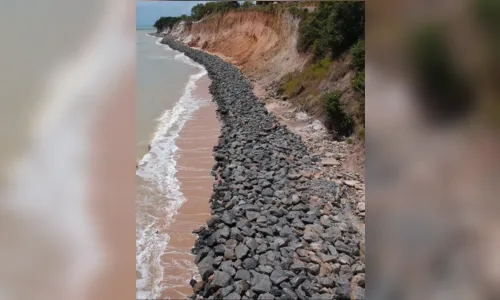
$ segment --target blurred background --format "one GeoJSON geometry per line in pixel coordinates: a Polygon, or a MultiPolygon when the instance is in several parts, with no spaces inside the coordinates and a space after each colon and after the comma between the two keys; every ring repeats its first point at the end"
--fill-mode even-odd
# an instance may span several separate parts
{"type": "Polygon", "coordinates": [[[500,299],[500,258],[498,247],[500,242],[499,199],[499,140],[498,129],[500,113],[499,91],[499,41],[500,1],[494,0],[386,1],[367,2],[367,60],[366,82],[367,102],[366,111],[367,233],[366,249],[367,277],[367,299],[500,299]]]}
{"type": "Polygon", "coordinates": [[[0,63],[0,159],[0,299],[134,299],[135,291],[135,181],[133,167],[135,160],[134,104],[135,42],[133,31],[135,27],[135,2],[119,0],[93,1],[50,0],[46,1],[0,1],[0,34],[2,38],[0,63]]]}
{"type": "MultiPolygon", "coordinates": [[[[135,236],[135,181],[132,166],[135,158],[134,111],[134,1],[73,1],[50,0],[41,2],[0,1],[0,31],[3,39],[0,60],[0,142],[0,299],[119,299],[134,298],[135,236]]],[[[500,0],[470,0],[406,1],[380,0],[367,2],[366,128],[367,216],[366,262],[368,266],[367,299],[500,299],[500,276],[499,183],[499,44],[500,0]]]]}

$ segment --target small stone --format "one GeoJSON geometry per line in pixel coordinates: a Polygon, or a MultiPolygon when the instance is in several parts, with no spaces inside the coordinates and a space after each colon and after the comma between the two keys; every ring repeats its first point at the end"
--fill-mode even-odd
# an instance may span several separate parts
{"type": "Polygon", "coordinates": [[[353,283],[362,287],[365,287],[365,274],[363,273],[362,273],[355,275],[352,279],[352,283],[353,283]]]}
{"type": "Polygon", "coordinates": [[[242,264],[244,268],[248,270],[255,269],[257,267],[258,263],[255,259],[251,258],[246,258],[243,262],[242,264]]]}
{"type": "Polygon", "coordinates": [[[266,252],[268,250],[268,246],[266,244],[262,244],[258,246],[256,250],[256,254],[257,252],[258,254],[266,252]]]}
{"type": "Polygon", "coordinates": [[[356,286],[352,288],[350,299],[363,300],[365,299],[365,292],[364,288],[358,287],[360,286],[356,286]]]}
{"type": "Polygon", "coordinates": [[[335,287],[335,282],[333,277],[326,277],[324,278],[320,278],[319,281],[322,286],[326,287],[331,288],[335,287]]]}
{"type": "Polygon", "coordinates": [[[358,211],[363,212],[365,212],[365,202],[359,202],[357,206],[358,211]]]}
{"type": "Polygon", "coordinates": [[[246,256],[249,250],[250,249],[246,246],[242,244],[239,244],[235,249],[236,258],[241,259],[246,256]]]}
{"type": "Polygon", "coordinates": [[[354,187],[358,182],[359,181],[351,180],[344,180],[343,183],[348,186],[350,187],[354,187]]]}
{"type": "Polygon", "coordinates": [[[242,269],[241,269],[236,272],[235,279],[239,279],[243,280],[250,281],[251,277],[251,275],[249,271],[242,269]]]}
{"type": "Polygon", "coordinates": [[[350,264],[351,260],[351,258],[345,254],[343,253],[339,256],[338,261],[339,263],[347,265],[348,264],[350,264]]]}
{"type": "Polygon", "coordinates": [[[241,300],[241,296],[238,294],[234,292],[230,294],[223,298],[223,299],[232,300],[241,300]]]}
{"type": "Polygon", "coordinates": [[[311,242],[315,242],[319,240],[320,236],[310,227],[306,226],[306,227],[304,231],[304,235],[303,236],[306,241],[311,242]]]}
{"type": "Polygon", "coordinates": [[[290,173],[292,174],[288,174],[287,178],[291,180],[297,180],[301,178],[303,176],[299,173],[290,173]]]}
{"type": "Polygon", "coordinates": [[[207,280],[209,276],[213,274],[214,273],[213,262],[214,258],[211,256],[206,256],[204,259],[199,262],[198,267],[199,273],[201,276],[203,280],[207,280]]]}
{"type": "Polygon", "coordinates": [[[322,160],[321,163],[324,166],[333,166],[340,165],[340,161],[339,163],[335,158],[326,158],[322,160]]]}
{"type": "Polygon", "coordinates": [[[325,263],[334,261],[336,258],[336,256],[331,255],[327,255],[323,253],[319,253],[318,255],[323,263],[324,261],[325,263]]]}
{"type": "Polygon", "coordinates": [[[262,194],[263,196],[272,197],[274,194],[273,190],[270,188],[266,188],[262,190],[262,194]]]}
{"type": "Polygon", "coordinates": [[[196,294],[200,292],[202,290],[203,290],[205,282],[203,281],[198,281],[200,282],[196,282],[193,287],[193,292],[196,294]]]}
{"type": "Polygon", "coordinates": [[[288,288],[284,288],[283,291],[284,295],[285,293],[289,298],[287,299],[296,300],[298,299],[297,295],[293,290],[288,288]]]}
{"type": "Polygon", "coordinates": [[[352,253],[352,249],[344,243],[339,240],[337,240],[334,245],[335,245],[336,250],[339,252],[347,254],[351,254],[352,253]]]}
{"type": "Polygon", "coordinates": [[[294,272],[298,273],[304,269],[305,268],[305,264],[301,261],[296,259],[290,267],[294,272]]]}
{"type": "Polygon", "coordinates": [[[266,293],[270,292],[272,285],[271,280],[270,282],[269,276],[265,275],[261,275],[256,283],[252,288],[255,292],[260,293],[266,293]]]}
{"type": "Polygon", "coordinates": [[[221,220],[227,225],[232,225],[236,224],[236,221],[235,221],[233,216],[226,210],[225,210],[222,216],[221,220]]]}
{"type": "Polygon", "coordinates": [[[219,236],[223,238],[228,238],[230,233],[230,230],[228,226],[224,226],[223,228],[218,231],[219,232],[219,236]]]}
{"type": "Polygon", "coordinates": [[[252,221],[256,219],[260,216],[260,213],[253,211],[246,211],[245,215],[248,220],[248,221],[252,221]]]}
{"type": "Polygon", "coordinates": [[[260,265],[259,267],[259,271],[265,274],[271,274],[273,270],[273,267],[265,265],[260,265]]]}
{"type": "Polygon", "coordinates": [[[217,287],[225,287],[231,284],[231,275],[223,271],[216,271],[214,274],[214,278],[212,282],[213,285],[217,287]]]}
{"type": "Polygon", "coordinates": [[[320,268],[320,266],[316,264],[312,263],[308,263],[307,266],[307,270],[310,274],[315,275],[319,274],[320,268]]]}
{"type": "Polygon", "coordinates": [[[297,287],[304,282],[307,278],[304,276],[300,275],[298,276],[294,276],[296,277],[292,278],[290,283],[293,285],[291,286],[295,288],[297,287]]]}
{"type": "Polygon", "coordinates": [[[235,282],[234,287],[235,285],[235,292],[241,295],[243,293],[250,289],[250,284],[245,280],[242,280],[235,282]]]}
{"type": "Polygon", "coordinates": [[[273,300],[275,299],[274,295],[273,295],[269,293],[264,293],[266,294],[262,294],[256,299],[259,300],[273,300]]]}
{"type": "Polygon", "coordinates": [[[235,289],[233,285],[230,285],[225,287],[221,289],[220,288],[220,292],[221,296],[225,297],[230,294],[230,293],[234,291],[234,289],[235,289]]]}
{"type": "Polygon", "coordinates": [[[283,271],[277,270],[273,270],[270,276],[271,283],[272,282],[274,285],[278,285],[282,282],[288,279],[288,278],[283,271]]]}

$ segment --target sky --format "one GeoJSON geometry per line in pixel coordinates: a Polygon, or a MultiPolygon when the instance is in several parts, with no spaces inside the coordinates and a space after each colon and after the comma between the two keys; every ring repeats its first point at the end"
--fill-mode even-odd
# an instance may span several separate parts
{"type": "Polygon", "coordinates": [[[191,8],[199,3],[203,3],[205,1],[136,1],[136,27],[151,27],[157,19],[163,16],[179,16],[183,14],[190,15],[191,13],[191,8]]]}

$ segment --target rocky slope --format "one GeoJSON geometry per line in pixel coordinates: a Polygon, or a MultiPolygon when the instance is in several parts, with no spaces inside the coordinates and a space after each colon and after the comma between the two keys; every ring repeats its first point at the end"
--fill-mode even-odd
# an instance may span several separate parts
{"type": "Polygon", "coordinates": [[[346,216],[339,192],[339,186],[332,181],[312,177],[311,171],[319,164],[320,158],[309,154],[308,149],[299,136],[292,133],[278,121],[254,95],[252,85],[237,68],[217,57],[176,42],[167,36],[162,42],[205,66],[212,81],[210,90],[217,105],[222,127],[218,145],[213,150],[217,162],[212,171],[217,180],[211,200],[212,216],[205,227],[195,231],[199,235],[193,250],[202,280],[195,285],[193,298],[200,297],[211,299],[364,299],[365,271],[362,246],[364,239],[346,216]]]}

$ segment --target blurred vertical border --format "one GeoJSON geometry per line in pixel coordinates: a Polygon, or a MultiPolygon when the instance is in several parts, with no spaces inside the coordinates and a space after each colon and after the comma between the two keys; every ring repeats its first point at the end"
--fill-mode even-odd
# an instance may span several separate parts
{"type": "Polygon", "coordinates": [[[1,34],[0,79],[0,202],[0,299],[135,299],[135,176],[133,170],[135,159],[135,122],[134,118],[135,80],[135,0],[78,1],[18,1],[8,0],[0,2],[0,30],[1,34]]]}
{"type": "Polygon", "coordinates": [[[500,299],[500,256],[498,248],[500,242],[499,201],[499,120],[500,114],[499,45],[500,0],[472,0],[404,1],[367,1],[366,132],[366,185],[367,209],[366,226],[367,300],[394,299],[438,299],[442,300],[479,299],[500,299]]]}

